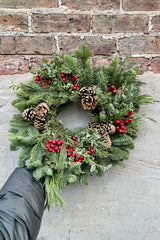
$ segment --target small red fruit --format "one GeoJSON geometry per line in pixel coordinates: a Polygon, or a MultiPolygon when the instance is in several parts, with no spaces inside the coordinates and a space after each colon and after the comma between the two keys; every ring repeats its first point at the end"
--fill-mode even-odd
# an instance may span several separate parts
{"type": "Polygon", "coordinates": [[[130,122],[127,120],[125,120],[125,123],[128,124],[130,122]]]}
{"type": "Polygon", "coordinates": [[[120,129],[125,130],[126,129],[124,125],[120,127],[122,128],[120,129]]]}
{"type": "Polygon", "coordinates": [[[63,72],[61,75],[61,78],[64,78],[65,76],[65,74],[63,72]]]}
{"type": "Polygon", "coordinates": [[[48,149],[49,152],[53,152],[53,149],[51,148],[48,149]]]}
{"type": "Polygon", "coordinates": [[[120,126],[116,126],[116,129],[119,130],[120,128],[120,126]]]}
{"type": "Polygon", "coordinates": [[[114,87],[116,86],[112,85],[111,84],[110,89],[114,90],[116,88],[114,87]]]}
{"type": "Polygon", "coordinates": [[[76,86],[72,86],[74,87],[72,88],[74,91],[78,89],[77,88],[76,86]]]}
{"type": "Polygon", "coordinates": [[[69,146],[67,145],[64,146],[67,148],[69,148],[69,146]]]}
{"type": "Polygon", "coordinates": [[[53,148],[55,147],[54,144],[51,144],[50,147],[53,148]]]}
{"type": "Polygon", "coordinates": [[[72,143],[75,145],[77,145],[77,142],[72,143]]]}
{"type": "Polygon", "coordinates": [[[52,140],[50,139],[48,139],[48,143],[52,143],[52,140]]]}
{"type": "Polygon", "coordinates": [[[133,119],[131,118],[127,120],[130,122],[132,122],[133,119]]]}
{"type": "Polygon", "coordinates": [[[94,150],[92,149],[91,148],[90,153],[94,153],[94,150]]]}
{"type": "Polygon", "coordinates": [[[58,146],[55,146],[54,150],[55,148],[55,151],[57,151],[59,150],[58,146]]]}
{"type": "Polygon", "coordinates": [[[80,156],[80,160],[84,160],[84,157],[82,156],[80,156]]]}
{"type": "Polygon", "coordinates": [[[51,146],[48,144],[46,144],[45,147],[48,148],[51,146]]]}
{"type": "Polygon", "coordinates": [[[73,154],[69,153],[67,155],[68,157],[72,157],[70,156],[73,154]]]}
{"type": "Polygon", "coordinates": [[[114,91],[113,89],[113,94],[116,94],[117,92],[116,88],[114,91]]]}
{"type": "Polygon", "coordinates": [[[122,133],[124,131],[121,129],[119,129],[119,133],[122,133]]]}
{"type": "Polygon", "coordinates": [[[76,74],[74,77],[75,81],[78,77],[76,74]]]}
{"type": "Polygon", "coordinates": [[[63,78],[62,81],[66,81],[66,78],[63,78]]]}
{"type": "Polygon", "coordinates": [[[115,123],[118,124],[120,123],[120,120],[116,120],[115,123]]]}
{"type": "Polygon", "coordinates": [[[77,163],[74,161],[72,161],[72,163],[77,163]]]}
{"type": "Polygon", "coordinates": [[[48,80],[48,84],[51,84],[51,80],[48,80]]]}
{"type": "Polygon", "coordinates": [[[76,137],[74,136],[73,135],[72,140],[76,141],[76,137]]]}

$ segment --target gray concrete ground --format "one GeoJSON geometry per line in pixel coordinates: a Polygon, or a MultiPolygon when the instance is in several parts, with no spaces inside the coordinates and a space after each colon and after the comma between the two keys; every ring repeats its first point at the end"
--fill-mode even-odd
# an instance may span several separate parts
{"type": "MultiPolygon", "coordinates": [[[[44,213],[41,229],[39,235],[38,240],[123,240],[160,240],[160,145],[160,102],[154,104],[141,107],[140,112],[158,121],[156,123],[146,119],[144,123],[144,131],[140,131],[138,137],[135,141],[135,149],[130,151],[130,156],[129,160],[125,161],[126,168],[114,167],[101,178],[95,177],[90,178],[87,186],[77,185],[73,185],[67,186],[62,192],[62,196],[66,202],[65,211],[53,206],[49,213],[46,209],[44,213]]],[[[7,178],[17,165],[18,152],[10,152],[8,137],[9,121],[16,110],[12,107],[11,102],[15,96],[13,91],[9,87],[12,81],[16,82],[25,81],[31,78],[31,74],[24,75],[0,76],[0,130],[1,134],[0,141],[0,187],[3,185],[7,178]]],[[[142,91],[152,95],[155,100],[160,100],[160,75],[155,75],[150,72],[138,77],[148,84],[143,87],[142,91]]]]}

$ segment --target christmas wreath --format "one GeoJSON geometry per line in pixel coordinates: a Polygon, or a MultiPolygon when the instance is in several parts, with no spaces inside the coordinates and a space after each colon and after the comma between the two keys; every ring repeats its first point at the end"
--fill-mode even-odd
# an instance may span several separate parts
{"type": "Polygon", "coordinates": [[[49,209],[52,203],[63,206],[64,202],[58,193],[66,184],[79,182],[87,185],[88,176],[96,175],[102,176],[106,170],[110,169],[114,164],[122,164],[123,159],[128,159],[129,155],[128,150],[134,148],[133,140],[137,135],[141,123],[142,117],[138,112],[140,105],[153,102],[152,97],[145,95],[140,95],[140,87],[143,83],[135,79],[139,69],[134,61],[120,60],[117,55],[113,60],[109,67],[93,67],[90,59],[92,53],[87,46],[83,45],[72,55],[68,54],[55,56],[51,62],[43,59],[39,69],[32,71],[34,75],[32,80],[26,83],[21,83],[17,88],[17,99],[12,102],[13,106],[19,110],[20,114],[14,115],[10,123],[11,127],[9,133],[10,146],[11,150],[21,149],[19,156],[19,166],[28,168],[33,170],[33,175],[36,180],[44,179],[46,198],[46,205],[49,209]],[[90,110],[90,114],[91,120],[86,127],[71,130],[64,127],[62,121],[59,120],[58,115],[71,103],[77,103],[80,101],[84,109],[90,110]]]}

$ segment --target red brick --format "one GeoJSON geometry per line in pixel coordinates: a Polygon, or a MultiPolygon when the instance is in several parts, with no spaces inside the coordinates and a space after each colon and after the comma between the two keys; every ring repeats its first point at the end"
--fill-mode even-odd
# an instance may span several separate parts
{"type": "Polygon", "coordinates": [[[77,49],[83,44],[85,44],[93,51],[95,55],[107,55],[105,56],[111,55],[116,52],[116,40],[115,38],[109,39],[103,39],[99,37],[84,37],[82,40],[80,37],[76,36],[62,36],[60,37],[59,38],[59,45],[61,52],[65,53],[68,52],[73,52],[77,49]]]}
{"type": "Polygon", "coordinates": [[[154,73],[160,73],[160,57],[156,57],[152,59],[151,62],[151,71],[154,73]]]}
{"type": "Polygon", "coordinates": [[[86,1],[78,0],[75,1],[71,0],[62,0],[62,5],[63,5],[71,9],[82,10],[103,10],[101,11],[108,10],[119,10],[120,8],[120,0],[97,0],[84,0],[86,1]]]}
{"type": "Polygon", "coordinates": [[[42,32],[46,33],[47,32],[69,32],[67,33],[74,32],[89,32],[90,30],[90,17],[89,15],[81,14],[66,14],[68,15],[62,14],[33,14],[32,17],[32,30],[39,33],[42,32]]]}
{"type": "Polygon", "coordinates": [[[27,32],[28,30],[28,19],[27,14],[16,13],[14,14],[7,14],[1,11],[0,14],[0,31],[20,31],[27,32]]]}
{"type": "Polygon", "coordinates": [[[106,67],[110,65],[112,61],[113,56],[110,57],[96,56],[92,58],[93,67],[94,66],[98,67],[102,66],[106,66],[106,67]]]}
{"type": "Polygon", "coordinates": [[[58,0],[35,0],[31,1],[27,0],[0,0],[0,7],[3,8],[18,8],[16,9],[21,8],[57,8],[58,6],[58,0]]]}
{"type": "Polygon", "coordinates": [[[0,54],[43,54],[41,55],[47,54],[51,54],[55,53],[56,49],[56,45],[55,40],[53,37],[45,36],[1,36],[0,41],[0,54]]]}
{"type": "Polygon", "coordinates": [[[137,36],[133,37],[123,38],[119,40],[119,48],[120,54],[129,54],[127,55],[134,54],[160,54],[160,37],[142,36],[137,36]]]}
{"type": "Polygon", "coordinates": [[[156,11],[160,10],[160,1],[158,0],[123,0],[123,9],[126,11],[156,11]]]}
{"type": "Polygon", "coordinates": [[[153,17],[151,22],[152,24],[152,30],[159,32],[160,32],[160,15],[155,16],[153,17]]]}
{"type": "Polygon", "coordinates": [[[8,56],[0,56],[0,75],[9,75],[13,74],[24,73],[28,72],[29,69],[28,64],[28,60],[24,59],[24,57],[8,56]]]}
{"type": "Polygon", "coordinates": [[[143,74],[143,73],[148,71],[149,69],[149,59],[142,57],[134,57],[136,58],[132,57],[127,60],[132,60],[132,59],[136,61],[137,65],[140,67],[140,71],[138,73],[139,75],[143,74]]]}
{"type": "Polygon", "coordinates": [[[97,15],[93,16],[93,32],[96,33],[121,33],[119,32],[127,33],[134,32],[138,33],[140,32],[147,33],[148,31],[148,16],[146,15],[139,15],[141,14],[133,15],[124,14],[122,15],[97,15]]]}

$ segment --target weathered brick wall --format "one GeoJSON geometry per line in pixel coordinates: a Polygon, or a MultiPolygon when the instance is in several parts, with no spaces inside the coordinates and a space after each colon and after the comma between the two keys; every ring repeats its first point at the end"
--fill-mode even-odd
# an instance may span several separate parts
{"type": "Polygon", "coordinates": [[[73,51],[84,43],[88,45],[90,49],[94,51],[93,64],[98,65],[104,64],[108,65],[115,54],[118,54],[123,57],[127,55],[131,58],[134,58],[141,66],[140,74],[146,71],[151,71],[155,73],[160,72],[160,0],[44,0],[0,0],[0,74],[9,74],[22,73],[26,72],[30,69],[37,66],[42,56],[49,58],[55,53],[73,51]]]}

